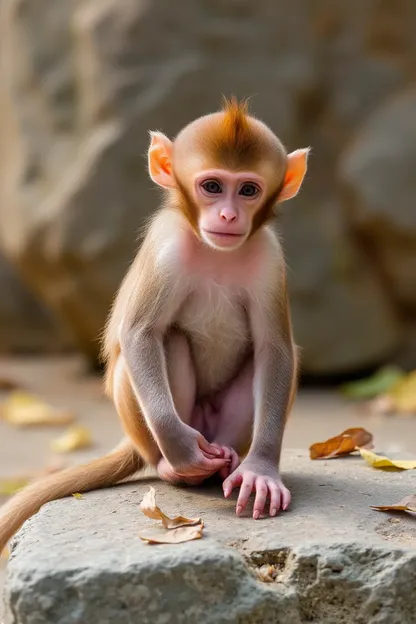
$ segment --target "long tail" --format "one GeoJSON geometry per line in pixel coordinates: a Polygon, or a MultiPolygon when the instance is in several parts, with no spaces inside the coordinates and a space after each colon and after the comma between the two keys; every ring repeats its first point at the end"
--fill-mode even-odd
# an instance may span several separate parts
{"type": "Polygon", "coordinates": [[[69,468],[57,474],[51,475],[29,485],[10,499],[5,505],[0,508],[0,554],[11,537],[16,533],[26,520],[39,511],[40,507],[48,502],[62,498],[77,492],[84,492],[114,485],[144,467],[144,462],[129,441],[124,442],[108,454],[87,464],[69,468]]]}

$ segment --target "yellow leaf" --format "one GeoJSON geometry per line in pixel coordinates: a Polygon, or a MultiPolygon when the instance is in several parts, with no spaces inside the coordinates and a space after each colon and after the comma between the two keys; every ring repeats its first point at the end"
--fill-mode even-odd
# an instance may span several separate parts
{"type": "Polygon", "coordinates": [[[189,526],[183,526],[161,533],[161,532],[144,535],[139,535],[140,539],[147,542],[149,544],[176,544],[202,538],[202,532],[205,524],[202,521],[200,524],[189,526]]]}
{"type": "Polygon", "coordinates": [[[64,453],[73,451],[79,449],[89,447],[92,445],[92,440],[90,430],[80,425],[69,428],[61,437],[59,437],[51,442],[51,449],[57,453],[64,453]]]}
{"type": "Polygon", "coordinates": [[[9,397],[4,402],[1,409],[2,417],[5,421],[13,425],[20,426],[57,425],[63,425],[71,423],[74,419],[74,415],[68,412],[57,410],[31,394],[21,391],[11,392],[9,397]]]}
{"type": "Polygon", "coordinates": [[[16,477],[7,479],[0,480],[0,496],[10,496],[14,494],[20,490],[28,484],[29,479],[25,477],[16,477]]]}
{"type": "Polygon", "coordinates": [[[369,506],[373,509],[380,511],[408,511],[416,513],[416,493],[411,495],[407,496],[397,503],[395,504],[380,506],[369,506]]]}
{"type": "Polygon", "coordinates": [[[407,375],[404,379],[398,381],[390,390],[387,395],[392,399],[393,405],[397,412],[402,413],[416,413],[416,370],[407,375]]]}
{"type": "Polygon", "coordinates": [[[366,449],[360,448],[359,450],[362,457],[369,465],[375,468],[395,468],[403,470],[416,469],[416,460],[392,460],[385,456],[378,455],[375,453],[366,449]]]}
{"type": "Polygon", "coordinates": [[[151,485],[149,491],[144,496],[140,504],[140,508],[147,517],[157,520],[161,520],[163,525],[167,529],[174,529],[185,526],[193,526],[201,523],[201,518],[193,519],[189,519],[182,516],[178,516],[174,518],[171,518],[164,514],[156,504],[156,493],[154,488],[151,485]]]}
{"type": "Polygon", "coordinates": [[[77,492],[78,493],[73,493],[72,496],[77,499],[82,499],[84,498],[82,494],[77,492]]]}

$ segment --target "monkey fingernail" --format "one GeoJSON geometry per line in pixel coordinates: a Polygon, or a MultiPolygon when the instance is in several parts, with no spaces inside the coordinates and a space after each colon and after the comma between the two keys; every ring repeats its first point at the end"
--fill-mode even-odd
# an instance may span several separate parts
{"type": "Polygon", "coordinates": [[[272,508],[271,513],[271,514],[269,515],[274,516],[277,514],[277,510],[276,508],[272,508]]]}
{"type": "Polygon", "coordinates": [[[244,508],[240,505],[238,505],[236,510],[236,514],[239,515],[242,513],[243,509],[244,508]]]}
{"type": "Polygon", "coordinates": [[[253,514],[253,518],[256,520],[259,519],[260,516],[260,512],[257,510],[255,510],[253,514]]]}

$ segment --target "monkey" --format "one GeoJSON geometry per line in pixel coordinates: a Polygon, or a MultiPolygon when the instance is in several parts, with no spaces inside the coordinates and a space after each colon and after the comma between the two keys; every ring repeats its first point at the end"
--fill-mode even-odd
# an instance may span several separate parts
{"type": "Polygon", "coordinates": [[[148,465],[154,467],[162,480],[179,485],[197,485],[212,477],[221,479],[225,498],[239,487],[236,514],[241,515],[254,493],[253,518],[287,509],[292,498],[280,475],[280,457],[285,426],[297,392],[299,364],[290,315],[284,253],[273,222],[279,204],[296,196],[306,174],[309,147],[289,153],[271,129],[249,112],[247,102],[232,97],[218,111],[193,120],[171,140],[159,131],[150,133],[148,168],[150,178],[164,193],[159,209],[147,221],[139,250],[118,290],[105,328],[103,346],[105,369],[104,392],[114,403],[126,438],[105,456],[36,481],[13,496],[0,510],[0,550],[25,521],[47,502],[80,492],[116,485],[148,465]]]}

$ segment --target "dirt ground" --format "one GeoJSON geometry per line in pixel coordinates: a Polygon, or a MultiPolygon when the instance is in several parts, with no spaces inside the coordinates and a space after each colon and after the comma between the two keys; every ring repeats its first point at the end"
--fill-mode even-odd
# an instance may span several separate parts
{"type": "MultiPolygon", "coordinates": [[[[120,439],[122,434],[113,406],[103,397],[100,378],[86,374],[82,361],[76,357],[59,358],[0,358],[0,378],[9,378],[53,404],[74,411],[78,422],[91,428],[95,446],[87,451],[78,451],[65,456],[65,461],[70,465],[93,457],[112,447],[120,439]]],[[[349,427],[362,426],[374,433],[377,449],[382,451],[411,453],[416,430],[416,418],[406,417],[363,415],[354,404],[347,402],[333,390],[304,389],[300,391],[286,432],[284,445],[289,448],[308,448],[311,443],[323,440],[349,427]]],[[[49,449],[50,440],[62,434],[62,428],[50,427],[19,429],[0,421],[0,478],[19,475],[26,475],[41,469],[56,458],[49,449]]],[[[4,575],[5,559],[0,559],[0,595],[4,575]]]]}

